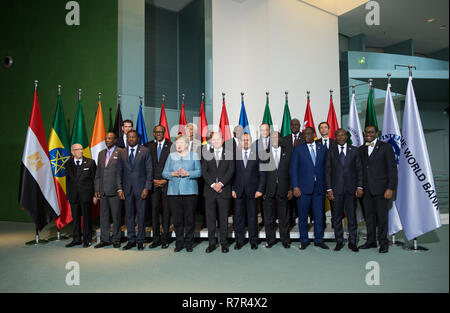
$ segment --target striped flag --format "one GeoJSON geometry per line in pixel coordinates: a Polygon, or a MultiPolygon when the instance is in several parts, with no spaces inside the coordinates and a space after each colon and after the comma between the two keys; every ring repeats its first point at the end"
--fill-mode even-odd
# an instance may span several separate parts
{"type": "Polygon", "coordinates": [[[64,115],[61,98],[60,88],[58,88],[57,105],[52,128],[49,139],[49,153],[52,171],[54,177],[57,195],[60,208],[60,215],[55,220],[55,224],[59,230],[72,221],[72,218],[70,206],[66,196],[66,163],[70,160],[71,156],[64,115]]]}
{"type": "Polygon", "coordinates": [[[90,146],[92,158],[97,164],[98,155],[100,151],[106,149],[105,139],[106,133],[104,124],[104,120],[102,112],[101,99],[101,94],[99,94],[97,114],[96,115],[95,121],[91,138],[90,146]]]}
{"type": "Polygon", "coordinates": [[[18,200],[21,206],[27,213],[33,221],[40,232],[49,222],[60,214],[60,209],[50,162],[47,143],[45,138],[45,134],[37,92],[37,83],[36,81],[34,94],[33,107],[27,132],[22,160],[18,200]]]}

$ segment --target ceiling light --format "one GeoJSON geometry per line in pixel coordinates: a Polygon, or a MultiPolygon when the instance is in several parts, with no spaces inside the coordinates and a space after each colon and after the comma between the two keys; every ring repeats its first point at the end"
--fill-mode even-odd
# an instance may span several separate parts
{"type": "Polygon", "coordinates": [[[440,30],[446,30],[447,29],[447,25],[441,25],[440,28],[440,30]]]}
{"type": "Polygon", "coordinates": [[[429,23],[431,23],[435,22],[435,18],[431,18],[427,19],[428,24],[429,23]]]}

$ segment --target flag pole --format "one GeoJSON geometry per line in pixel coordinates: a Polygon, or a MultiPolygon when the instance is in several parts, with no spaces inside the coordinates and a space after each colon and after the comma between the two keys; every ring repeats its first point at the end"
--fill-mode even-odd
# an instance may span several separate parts
{"type": "MultiPolygon", "coordinates": [[[[27,245],[32,245],[45,244],[49,242],[46,240],[40,239],[39,235],[39,231],[37,227],[36,226],[35,240],[30,241],[25,243],[27,245]]],[[[35,80],[34,83],[34,88],[35,92],[37,91],[38,87],[38,80],[35,80]]]]}

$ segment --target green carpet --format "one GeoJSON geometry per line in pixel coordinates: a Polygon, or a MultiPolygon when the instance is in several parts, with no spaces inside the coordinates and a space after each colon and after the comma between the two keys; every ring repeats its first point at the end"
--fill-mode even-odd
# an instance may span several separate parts
{"type": "MultiPolygon", "coordinates": [[[[397,247],[391,247],[388,254],[379,254],[377,249],[365,250],[355,254],[346,248],[338,252],[317,248],[312,245],[304,251],[297,249],[298,241],[293,241],[291,249],[284,249],[280,243],[270,249],[264,248],[264,240],[257,251],[251,250],[248,244],[238,251],[231,249],[229,254],[222,254],[219,249],[210,254],[206,254],[207,241],[199,241],[193,252],[189,253],[184,250],[178,253],[173,253],[174,243],[167,249],[119,251],[113,248],[100,249],[75,247],[70,249],[63,246],[70,241],[53,242],[37,246],[24,246],[25,242],[34,239],[34,226],[28,223],[0,222],[0,292],[255,292],[259,293],[270,292],[282,293],[291,292],[449,292],[449,225],[445,226],[420,238],[420,244],[430,248],[429,252],[410,252],[397,247]],[[65,267],[68,261],[77,261],[80,266],[80,285],[68,287],[65,282],[67,271],[65,267]],[[365,264],[370,261],[377,261],[380,267],[380,286],[368,286],[365,279],[367,272],[365,264]]],[[[41,238],[47,238],[49,234],[44,231],[41,238]]],[[[329,246],[333,248],[335,244],[328,241],[329,246]]]]}

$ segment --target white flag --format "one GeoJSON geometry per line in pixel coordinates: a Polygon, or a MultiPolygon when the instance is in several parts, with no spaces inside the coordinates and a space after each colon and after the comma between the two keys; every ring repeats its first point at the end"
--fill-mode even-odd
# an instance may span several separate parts
{"type": "MultiPolygon", "coordinates": [[[[382,135],[381,140],[391,144],[393,148],[396,160],[397,165],[398,167],[398,163],[400,154],[401,134],[391,93],[391,85],[388,83],[385,101],[382,135]]],[[[388,228],[389,235],[392,235],[403,229],[402,226],[395,202],[394,200],[392,207],[389,211],[388,228]]]]}
{"type": "Polygon", "coordinates": [[[405,234],[408,240],[410,240],[435,229],[441,226],[440,216],[435,184],[424,134],[412,83],[412,77],[410,76],[408,84],[406,95],[402,129],[401,149],[399,160],[399,171],[398,190],[396,203],[405,234]]]}
{"type": "Polygon", "coordinates": [[[355,94],[353,92],[352,97],[351,104],[350,104],[348,120],[347,131],[349,132],[350,136],[349,136],[351,141],[354,146],[358,147],[364,144],[363,132],[362,131],[359,118],[358,115],[355,98],[355,94]]]}

